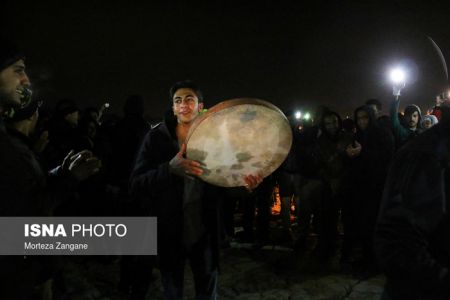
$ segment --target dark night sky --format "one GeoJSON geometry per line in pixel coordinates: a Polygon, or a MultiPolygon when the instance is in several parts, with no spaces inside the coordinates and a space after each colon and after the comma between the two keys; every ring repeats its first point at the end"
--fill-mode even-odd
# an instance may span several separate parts
{"type": "Polygon", "coordinates": [[[405,89],[403,103],[417,103],[424,109],[432,106],[434,97],[446,84],[442,65],[427,36],[431,36],[441,47],[446,57],[450,60],[450,7],[445,1],[418,5],[410,1],[392,1],[384,6],[365,1],[353,6],[343,1],[317,2],[307,5],[297,1],[266,1],[256,4],[225,4],[219,0],[207,5],[188,5],[188,1],[167,1],[171,4],[131,4],[131,0],[122,4],[100,3],[87,5],[56,2],[52,5],[39,1],[26,5],[17,0],[2,4],[2,30],[16,40],[26,52],[29,71],[37,96],[52,105],[60,98],[73,98],[83,107],[94,105],[98,106],[107,99],[113,104],[113,111],[119,112],[124,99],[130,94],[143,94],[147,100],[147,115],[158,118],[169,105],[168,89],[174,81],[189,78],[198,82],[204,91],[209,106],[223,100],[246,96],[265,99],[285,110],[309,107],[315,104],[328,105],[345,116],[367,99],[373,97],[381,99],[386,106],[390,98],[391,88],[386,79],[387,69],[394,63],[407,61],[413,77],[405,89]]]}

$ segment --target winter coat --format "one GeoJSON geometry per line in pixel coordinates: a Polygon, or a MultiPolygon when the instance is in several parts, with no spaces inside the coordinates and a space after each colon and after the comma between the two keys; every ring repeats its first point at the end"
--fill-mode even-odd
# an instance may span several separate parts
{"type": "Polygon", "coordinates": [[[176,135],[176,120],[172,117],[150,130],[144,139],[143,143],[137,157],[134,169],[131,174],[130,181],[130,191],[133,196],[141,198],[151,216],[157,216],[158,236],[158,252],[161,268],[170,268],[186,247],[186,237],[189,233],[187,229],[194,227],[196,236],[191,238],[190,244],[206,235],[212,244],[216,265],[218,261],[220,227],[219,212],[221,200],[222,189],[208,184],[196,178],[191,179],[178,176],[170,172],[169,163],[179,150],[178,141],[176,135]]]}
{"type": "Polygon", "coordinates": [[[416,138],[398,152],[390,169],[385,188],[375,235],[375,248],[379,261],[387,276],[386,291],[394,299],[450,299],[450,217],[449,213],[450,201],[450,125],[438,124],[416,138]]]}

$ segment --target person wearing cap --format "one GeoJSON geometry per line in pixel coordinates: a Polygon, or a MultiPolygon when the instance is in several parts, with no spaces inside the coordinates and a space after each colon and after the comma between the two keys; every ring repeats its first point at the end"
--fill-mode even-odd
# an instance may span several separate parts
{"type": "Polygon", "coordinates": [[[79,120],[79,109],[75,101],[71,99],[63,99],[58,101],[55,107],[53,116],[49,123],[48,132],[49,130],[49,144],[46,151],[43,154],[43,158],[50,168],[55,168],[70,150],[81,151],[83,146],[80,143],[81,137],[78,126],[79,120]]]}
{"type": "Polygon", "coordinates": [[[434,115],[425,115],[422,119],[421,123],[421,127],[425,130],[429,129],[430,128],[438,123],[438,120],[436,116],[434,115]]]}

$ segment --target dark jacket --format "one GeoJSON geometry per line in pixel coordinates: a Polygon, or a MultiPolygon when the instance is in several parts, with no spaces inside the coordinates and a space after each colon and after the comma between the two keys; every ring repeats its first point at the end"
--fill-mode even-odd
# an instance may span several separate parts
{"type": "Polygon", "coordinates": [[[366,106],[358,108],[355,112],[355,120],[358,110],[365,110],[369,117],[369,125],[365,130],[361,130],[357,125],[357,130],[355,135],[355,139],[362,147],[360,155],[350,160],[351,176],[352,185],[354,185],[359,195],[366,195],[375,199],[379,203],[382,191],[387,174],[389,165],[394,152],[394,139],[391,133],[387,129],[380,126],[379,125],[372,110],[366,106]]]}
{"type": "Polygon", "coordinates": [[[12,130],[0,129],[0,193],[1,197],[0,206],[0,215],[5,216],[43,216],[49,214],[52,208],[67,197],[75,189],[77,182],[72,175],[58,168],[49,173],[43,171],[34,153],[30,148],[26,137],[19,132],[12,130]]]}
{"type": "Polygon", "coordinates": [[[398,152],[390,169],[385,188],[375,236],[375,248],[379,261],[387,276],[386,289],[389,295],[394,299],[450,299],[450,217],[448,212],[450,208],[450,126],[438,124],[416,138],[398,152]]]}
{"type": "Polygon", "coordinates": [[[172,174],[169,168],[169,161],[180,151],[175,131],[176,127],[176,121],[173,117],[167,117],[164,122],[151,129],[145,138],[138,154],[133,172],[130,179],[130,190],[133,196],[141,198],[150,215],[158,217],[158,254],[160,258],[161,268],[169,267],[186,247],[185,243],[187,226],[192,224],[187,221],[197,222],[194,226],[198,235],[195,239],[199,239],[206,236],[212,242],[217,264],[218,259],[219,217],[219,210],[221,189],[205,183],[198,179],[189,179],[172,174]]]}
{"type": "Polygon", "coordinates": [[[124,189],[127,190],[128,182],[131,172],[134,166],[134,162],[136,158],[136,154],[144,138],[150,129],[150,124],[139,115],[127,115],[115,125],[114,134],[112,141],[113,158],[112,175],[115,184],[124,189]]]}

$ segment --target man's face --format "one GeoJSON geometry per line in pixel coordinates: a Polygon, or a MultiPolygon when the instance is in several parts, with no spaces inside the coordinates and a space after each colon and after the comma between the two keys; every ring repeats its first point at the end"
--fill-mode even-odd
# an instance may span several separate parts
{"type": "Polygon", "coordinates": [[[416,128],[419,120],[419,113],[416,111],[409,115],[405,115],[405,121],[409,128],[416,128]]]}
{"type": "Polygon", "coordinates": [[[359,110],[356,115],[356,121],[358,126],[362,131],[366,130],[369,125],[369,116],[367,112],[362,110],[359,110]]]}
{"type": "Polygon", "coordinates": [[[179,88],[175,93],[173,97],[173,111],[175,116],[177,117],[178,123],[188,124],[192,122],[198,114],[203,108],[203,103],[199,103],[198,97],[192,89],[188,88],[179,88]]]}
{"type": "Polygon", "coordinates": [[[329,115],[331,116],[326,116],[324,119],[324,127],[328,134],[333,136],[337,134],[339,129],[339,122],[337,117],[333,115],[329,115]]]}
{"type": "Polygon", "coordinates": [[[30,82],[28,77],[25,71],[25,65],[22,59],[16,62],[0,72],[0,104],[3,108],[14,107],[20,107],[21,103],[22,91],[26,88],[30,86],[30,82]]]}

